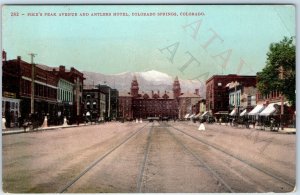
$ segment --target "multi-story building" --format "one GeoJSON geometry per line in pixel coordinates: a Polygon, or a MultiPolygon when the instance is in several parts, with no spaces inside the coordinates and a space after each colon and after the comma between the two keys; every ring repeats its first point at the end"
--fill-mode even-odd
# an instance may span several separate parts
{"type": "Polygon", "coordinates": [[[201,98],[199,94],[199,89],[197,89],[196,88],[195,93],[185,93],[179,96],[179,117],[180,119],[184,118],[188,114],[192,115],[193,114],[195,115],[199,113],[200,102],[201,98]]]}
{"type": "Polygon", "coordinates": [[[66,103],[62,105],[63,107],[60,106],[60,111],[63,112],[63,110],[69,110],[70,114],[70,116],[75,122],[75,120],[80,121],[82,120],[83,112],[83,104],[82,100],[83,92],[83,82],[85,79],[83,73],[82,73],[73,67],[72,66],[69,70],[65,68],[66,67],[62,65],[58,67],[51,67],[43,66],[44,69],[50,72],[60,78],[70,83],[62,83],[58,88],[60,95],[62,95],[69,100],[72,99],[72,103],[66,103]],[[72,86],[72,90],[71,92],[71,88],[72,86]]]}
{"type": "Polygon", "coordinates": [[[256,83],[252,83],[254,84],[253,86],[247,85],[249,86],[245,86],[236,81],[227,84],[229,96],[229,107],[230,115],[233,116],[240,116],[240,114],[244,115],[245,114],[251,110],[256,106],[256,83]]]}
{"type": "Polygon", "coordinates": [[[59,77],[58,85],[58,89],[57,96],[58,104],[61,104],[63,113],[63,115],[68,116],[70,117],[73,112],[73,107],[74,89],[74,83],[72,83],[64,79],[60,78],[59,77]]]}
{"type": "Polygon", "coordinates": [[[228,89],[226,86],[228,83],[235,82],[235,81],[239,83],[243,86],[247,87],[256,85],[256,76],[250,76],[240,75],[231,74],[227,75],[215,75],[210,78],[206,81],[206,107],[207,111],[209,111],[213,114],[217,112],[222,111],[228,112],[230,111],[229,102],[229,96],[228,89]]]}
{"type": "MultiPolygon", "coordinates": [[[[22,60],[20,56],[18,56],[17,59],[5,61],[3,61],[3,73],[2,88],[4,97],[2,102],[5,106],[4,107],[4,115],[6,119],[7,123],[14,122],[18,119],[21,121],[25,118],[29,116],[30,113],[39,113],[38,117],[39,116],[42,118],[50,111],[55,109],[57,102],[57,96],[58,78],[54,75],[42,69],[37,66],[30,64],[22,60]],[[34,80],[34,107],[31,111],[31,87],[32,79],[34,80]],[[34,77],[32,78],[32,71],[34,71],[34,77]]],[[[8,123],[8,128],[10,125],[8,123]]]]}
{"type": "Polygon", "coordinates": [[[28,118],[30,113],[37,113],[41,121],[43,121],[44,116],[49,115],[48,124],[57,124],[57,117],[62,117],[61,123],[64,116],[68,116],[70,121],[72,118],[75,123],[76,118],[82,114],[82,89],[84,77],[82,73],[72,67],[70,70],[66,70],[64,66],[56,67],[50,67],[38,64],[31,64],[23,61],[19,55],[17,59],[9,60],[6,59],[6,53],[4,50],[2,54],[4,58],[2,62],[3,77],[2,87],[3,93],[3,102],[2,106],[3,114],[8,122],[12,125],[17,123],[21,124],[23,123],[23,119],[28,118]],[[31,106],[32,94],[34,97],[34,107],[31,106]],[[34,95],[32,92],[32,80],[34,80],[34,95]]]}
{"type": "Polygon", "coordinates": [[[294,107],[290,105],[286,97],[283,95],[278,91],[272,91],[268,94],[264,95],[261,94],[259,90],[257,90],[256,98],[257,102],[257,105],[263,107],[261,112],[256,114],[262,117],[268,117],[272,116],[272,117],[276,118],[277,121],[281,121],[282,122],[282,126],[286,126],[284,127],[290,126],[295,127],[296,116],[295,109],[294,107]]]}
{"type": "Polygon", "coordinates": [[[83,90],[83,94],[84,114],[87,115],[88,111],[92,120],[98,120],[103,121],[105,117],[106,109],[106,97],[108,94],[103,91],[100,90],[102,89],[96,88],[91,88],[89,89],[85,89],[83,90]]]}
{"type": "Polygon", "coordinates": [[[163,117],[172,118],[178,118],[180,109],[179,103],[181,99],[182,103],[182,110],[186,110],[191,106],[191,111],[197,112],[197,104],[200,100],[200,96],[198,95],[199,91],[194,94],[187,94],[181,93],[180,83],[177,76],[173,83],[173,87],[172,92],[166,90],[162,92],[153,90],[149,92],[144,92],[146,91],[139,92],[139,84],[135,75],[131,83],[131,87],[130,92],[126,92],[120,93],[119,100],[119,116],[127,119],[138,118],[158,117],[165,118],[163,117]]]}
{"type": "Polygon", "coordinates": [[[118,118],[118,114],[119,98],[119,91],[116,89],[111,89],[110,103],[111,109],[111,114],[110,118],[113,120],[116,120],[118,118]]]}
{"type": "Polygon", "coordinates": [[[100,90],[106,94],[106,107],[104,115],[105,120],[115,120],[118,116],[118,110],[119,102],[118,104],[119,98],[119,94],[118,90],[114,89],[113,90],[110,86],[104,85],[97,85],[96,87],[100,89],[100,90]]]}
{"type": "MultiPolygon", "coordinates": [[[[278,90],[271,91],[269,94],[262,94],[258,89],[256,95],[256,100],[257,106],[248,114],[255,117],[252,117],[260,124],[270,125],[271,121],[277,125],[284,127],[295,127],[296,117],[295,106],[291,105],[285,96],[278,90]]],[[[283,79],[287,77],[294,77],[294,73],[291,71],[285,71],[283,66],[279,66],[278,71],[278,75],[277,75],[279,79],[283,79]]],[[[259,73],[257,73],[257,81],[259,82],[259,73]]]]}
{"type": "Polygon", "coordinates": [[[119,107],[118,115],[119,113],[118,117],[121,118],[128,120],[129,120],[133,119],[132,104],[132,98],[133,98],[130,92],[120,92],[119,95],[119,104],[118,109],[119,107]]]}

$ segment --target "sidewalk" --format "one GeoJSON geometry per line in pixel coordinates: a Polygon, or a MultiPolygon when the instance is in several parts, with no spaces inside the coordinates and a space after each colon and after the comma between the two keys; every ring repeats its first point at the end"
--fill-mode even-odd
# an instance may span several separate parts
{"type": "MultiPolygon", "coordinates": [[[[283,134],[296,134],[296,128],[284,128],[283,130],[279,129],[278,131],[273,131],[276,132],[283,134]]],[[[226,126],[232,126],[228,123],[217,123],[215,124],[226,126]]],[[[256,126],[255,129],[260,130],[261,130],[261,126],[256,126]]],[[[270,128],[265,128],[264,132],[265,131],[270,131],[270,128]]],[[[235,126],[238,128],[246,128],[244,127],[243,127],[239,125],[240,126],[235,126]]],[[[250,125],[250,129],[253,129],[253,125],[250,125]]]]}
{"type": "MultiPolygon", "coordinates": [[[[65,128],[78,127],[83,126],[94,125],[98,125],[94,123],[93,124],[87,123],[86,124],[72,125],[64,125],[56,126],[44,127],[40,127],[36,129],[32,130],[26,129],[26,131],[25,132],[24,128],[8,128],[4,130],[2,130],[2,135],[7,135],[16,134],[25,133],[41,131],[48,130],[53,130],[65,128]]],[[[100,122],[99,124],[101,124],[100,122]]]]}
{"type": "Polygon", "coordinates": [[[280,130],[278,131],[279,133],[292,134],[296,134],[296,128],[284,128],[284,130],[280,130]]]}

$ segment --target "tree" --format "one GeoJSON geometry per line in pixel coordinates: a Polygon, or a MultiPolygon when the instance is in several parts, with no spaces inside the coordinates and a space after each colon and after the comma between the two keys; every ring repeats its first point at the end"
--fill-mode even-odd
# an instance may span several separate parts
{"type": "Polygon", "coordinates": [[[277,91],[282,93],[294,107],[295,106],[296,96],[295,92],[296,88],[296,68],[295,64],[296,60],[296,56],[295,37],[288,38],[284,36],[284,39],[278,43],[274,43],[270,44],[269,51],[267,54],[267,58],[266,65],[262,71],[262,72],[257,73],[258,83],[257,81],[257,86],[262,95],[266,95],[273,91],[277,91]]]}

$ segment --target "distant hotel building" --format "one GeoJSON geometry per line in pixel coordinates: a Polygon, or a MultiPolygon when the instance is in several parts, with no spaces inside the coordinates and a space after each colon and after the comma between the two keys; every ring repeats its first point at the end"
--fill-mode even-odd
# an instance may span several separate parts
{"type": "Polygon", "coordinates": [[[155,117],[162,117],[175,118],[182,117],[188,112],[192,113],[192,109],[194,102],[195,97],[200,100],[200,96],[196,94],[187,94],[181,93],[181,89],[178,77],[175,78],[173,85],[172,92],[168,91],[159,91],[143,92],[139,93],[139,84],[135,75],[131,83],[131,87],[130,92],[126,92],[120,93],[119,98],[119,116],[128,119],[142,118],[155,117]]]}

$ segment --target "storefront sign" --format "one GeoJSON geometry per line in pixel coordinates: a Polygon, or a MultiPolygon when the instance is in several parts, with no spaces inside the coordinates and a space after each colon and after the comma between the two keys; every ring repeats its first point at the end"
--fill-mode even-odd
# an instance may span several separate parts
{"type": "Polygon", "coordinates": [[[12,98],[16,98],[16,93],[13,93],[4,91],[3,93],[3,97],[12,98]]]}

